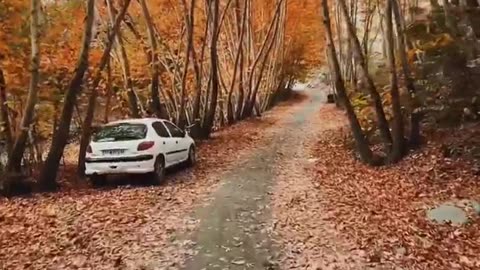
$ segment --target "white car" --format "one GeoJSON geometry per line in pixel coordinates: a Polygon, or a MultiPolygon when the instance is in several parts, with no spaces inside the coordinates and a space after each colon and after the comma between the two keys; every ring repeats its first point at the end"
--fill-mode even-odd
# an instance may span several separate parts
{"type": "Polygon", "coordinates": [[[141,119],[130,119],[112,122],[103,126],[93,135],[86,154],[85,169],[85,173],[91,180],[94,185],[104,185],[107,175],[118,174],[149,174],[156,185],[164,181],[166,168],[182,163],[188,163],[188,165],[193,166],[196,160],[195,153],[195,144],[193,139],[186,132],[167,120],[152,118],[145,118],[141,119]]]}

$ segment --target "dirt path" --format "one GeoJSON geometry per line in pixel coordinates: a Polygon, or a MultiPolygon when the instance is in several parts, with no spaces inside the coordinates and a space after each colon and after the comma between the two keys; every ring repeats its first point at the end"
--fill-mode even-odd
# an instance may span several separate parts
{"type": "Polygon", "coordinates": [[[199,147],[199,162],[195,169],[178,172],[169,176],[167,184],[159,187],[121,186],[116,188],[75,190],[50,194],[38,194],[28,198],[0,199],[0,269],[120,269],[124,270],[191,269],[316,269],[316,261],[324,261],[341,269],[362,269],[348,247],[327,223],[312,224],[308,219],[324,215],[317,206],[319,193],[315,192],[307,168],[315,163],[310,158],[312,146],[317,140],[317,136],[329,123],[318,117],[320,109],[325,107],[326,95],[322,89],[306,89],[307,100],[279,105],[259,119],[245,121],[214,134],[214,138],[199,147]],[[342,267],[347,263],[353,267],[342,267]]]}
{"type": "MultiPolygon", "coordinates": [[[[156,187],[137,185],[135,179],[127,179],[126,183],[102,189],[68,189],[55,193],[40,194],[12,199],[0,198],[0,269],[93,269],[97,270],[110,269],[178,269],[196,253],[190,248],[194,242],[178,237],[188,235],[198,230],[199,220],[190,215],[195,209],[218,194],[232,183],[223,180],[225,175],[235,175],[229,172],[239,171],[242,161],[251,160],[251,153],[257,152],[272,139],[291,113],[302,108],[304,103],[296,99],[280,104],[268,112],[261,118],[244,121],[215,133],[212,139],[200,145],[198,163],[195,168],[169,174],[166,185],[156,187]]],[[[69,175],[67,171],[61,173],[63,182],[70,182],[69,175]]]]}
{"type": "Polygon", "coordinates": [[[277,264],[280,248],[273,243],[274,235],[272,235],[274,225],[270,204],[270,200],[278,171],[303,148],[303,143],[308,140],[312,132],[304,132],[310,128],[309,124],[311,119],[315,117],[319,108],[326,100],[325,94],[318,89],[307,89],[308,99],[272,130],[273,135],[269,141],[248,156],[232,170],[221,177],[223,185],[211,195],[210,203],[195,212],[195,218],[201,222],[199,228],[190,238],[195,244],[195,256],[188,261],[185,269],[273,269],[281,266],[277,264]]]}

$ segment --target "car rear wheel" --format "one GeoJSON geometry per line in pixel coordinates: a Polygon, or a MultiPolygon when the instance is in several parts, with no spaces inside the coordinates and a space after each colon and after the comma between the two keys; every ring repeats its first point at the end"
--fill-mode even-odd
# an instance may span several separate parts
{"type": "Polygon", "coordinates": [[[193,167],[195,165],[196,161],[196,153],[195,148],[193,145],[191,146],[190,147],[188,155],[187,164],[189,167],[193,167]]]}
{"type": "Polygon", "coordinates": [[[152,182],[154,185],[158,185],[162,184],[165,180],[165,171],[166,173],[165,162],[163,156],[158,156],[155,162],[154,166],[154,170],[151,174],[151,178],[152,182]]]}
{"type": "Polygon", "coordinates": [[[104,175],[92,175],[89,177],[90,181],[94,187],[100,187],[105,186],[107,181],[107,177],[104,175]]]}

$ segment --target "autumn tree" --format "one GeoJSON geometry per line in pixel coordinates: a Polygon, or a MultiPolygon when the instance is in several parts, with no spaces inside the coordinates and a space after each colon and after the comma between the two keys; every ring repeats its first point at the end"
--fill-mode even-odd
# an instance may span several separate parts
{"type": "Polygon", "coordinates": [[[85,23],[83,43],[76,69],[76,71],[68,87],[65,97],[63,108],[58,126],[53,138],[49,153],[40,174],[39,181],[44,189],[49,190],[56,188],[56,178],[60,160],[65,146],[67,142],[75,103],[78,94],[81,90],[85,73],[88,68],[88,56],[90,48],[90,44],[92,37],[92,32],[94,16],[94,0],[89,0],[87,6],[87,14],[85,23]]]}

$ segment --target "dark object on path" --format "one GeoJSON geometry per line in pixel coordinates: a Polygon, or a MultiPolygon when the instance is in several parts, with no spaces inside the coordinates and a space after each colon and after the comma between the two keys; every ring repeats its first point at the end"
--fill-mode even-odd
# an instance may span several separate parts
{"type": "Polygon", "coordinates": [[[335,99],[334,94],[328,94],[327,97],[327,103],[331,103],[330,104],[335,102],[335,99]]]}

